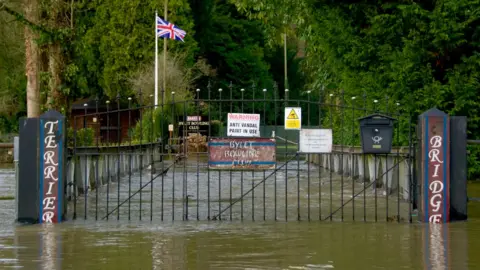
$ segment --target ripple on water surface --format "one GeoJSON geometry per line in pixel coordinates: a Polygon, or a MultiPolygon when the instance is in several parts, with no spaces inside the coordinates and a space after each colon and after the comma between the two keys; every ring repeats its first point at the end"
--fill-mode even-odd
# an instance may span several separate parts
{"type": "MultiPolygon", "coordinates": [[[[120,221],[96,222],[92,220],[72,222],[50,226],[46,225],[14,226],[12,221],[14,217],[14,200],[0,201],[0,269],[14,268],[37,269],[40,264],[45,269],[232,269],[423,269],[480,269],[480,258],[477,254],[480,247],[480,222],[476,220],[444,226],[428,226],[417,224],[376,223],[302,222],[227,222],[223,221],[197,222],[120,221]]],[[[9,175],[0,170],[0,189],[13,190],[14,184],[9,175]]]]}
{"type": "Polygon", "coordinates": [[[475,256],[480,237],[479,222],[475,221],[438,227],[439,235],[435,235],[435,228],[414,224],[332,223],[310,222],[243,222],[183,222],[156,224],[135,222],[125,223],[111,222],[102,222],[66,223],[58,225],[40,225],[22,226],[2,225],[3,231],[9,231],[0,236],[0,269],[4,266],[23,267],[30,269],[41,263],[50,269],[121,269],[187,269],[191,268],[200,269],[424,269],[426,262],[440,265],[440,269],[470,269],[474,266],[480,266],[480,260],[475,256]],[[431,237],[436,237],[427,249],[424,244],[426,233],[431,237]],[[442,261],[444,255],[450,256],[442,261]]]}

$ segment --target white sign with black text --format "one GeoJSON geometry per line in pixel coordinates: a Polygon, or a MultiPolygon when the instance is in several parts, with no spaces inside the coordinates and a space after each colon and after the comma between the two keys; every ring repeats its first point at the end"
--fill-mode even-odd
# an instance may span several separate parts
{"type": "Polygon", "coordinates": [[[332,135],[332,129],[301,129],[300,132],[300,144],[299,151],[302,153],[332,153],[332,146],[333,142],[332,135]]]}
{"type": "Polygon", "coordinates": [[[260,137],[260,115],[258,114],[229,113],[228,112],[228,117],[227,136],[238,137],[260,137]]]}

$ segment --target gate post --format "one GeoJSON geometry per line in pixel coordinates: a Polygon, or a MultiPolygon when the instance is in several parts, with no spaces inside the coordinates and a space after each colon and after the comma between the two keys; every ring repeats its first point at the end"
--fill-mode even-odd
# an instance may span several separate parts
{"type": "Polygon", "coordinates": [[[19,155],[17,193],[16,203],[17,209],[17,222],[26,223],[38,223],[38,158],[37,154],[38,144],[38,118],[22,118],[19,122],[19,155]]]}
{"type": "Polygon", "coordinates": [[[63,198],[65,191],[65,117],[57,111],[49,111],[37,118],[25,118],[20,120],[20,141],[18,182],[17,217],[17,222],[30,223],[56,223],[60,222],[64,219],[66,208],[66,203],[63,198]]]}
{"type": "Polygon", "coordinates": [[[451,180],[450,191],[450,221],[467,220],[467,206],[468,202],[467,197],[467,120],[466,116],[452,116],[450,119],[451,156],[450,169],[451,180]]]}
{"type": "Polygon", "coordinates": [[[455,220],[459,220],[466,219],[466,122],[465,117],[450,117],[445,113],[435,108],[433,108],[420,115],[418,120],[419,130],[419,155],[418,159],[420,163],[417,173],[417,178],[419,182],[419,218],[421,222],[434,223],[445,223],[455,220]]]}

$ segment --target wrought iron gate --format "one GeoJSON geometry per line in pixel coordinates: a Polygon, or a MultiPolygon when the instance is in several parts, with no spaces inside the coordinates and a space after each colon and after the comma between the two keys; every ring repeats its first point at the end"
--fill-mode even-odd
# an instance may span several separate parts
{"type": "Polygon", "coordinates": [[[347,96],[342,92],[331,93],[307,91],[291,99],[288,90],[279,92],[275,86],[271,89],[237,89],[230,85],[226,91],[209,87],[204,91],[197,89],[193,98],[179,100],[174,93],[169,93],[159,106],[149,105],[141,92],[135,97],[117,97],[116,101],[102,101],[98,99],[87,101],[71,119],[67,181],[68,185],[66,196],[69,200],[68,218],[106,220],[309,220],[411,221],[415,186],[412,182],[414,165],[411,116],[402,110],[402,106],[387,98],[381,101],[364,96],[359,97],[347,96]],[[215,170],[209,163],[212,140],[227,137],[227,113],[260,113],[260,138],[269,138],[274,148],[275,160],[271,168],[235,170],[215,170]],[[361,151],[358,118],[376,112],[396,118],[391,154],[366,155],[361,151]],[[299,131],[284,130],[284,107],[301,107],[302,128],[333,129],[332,153],[316,154],[298,153],[299,131]]]}

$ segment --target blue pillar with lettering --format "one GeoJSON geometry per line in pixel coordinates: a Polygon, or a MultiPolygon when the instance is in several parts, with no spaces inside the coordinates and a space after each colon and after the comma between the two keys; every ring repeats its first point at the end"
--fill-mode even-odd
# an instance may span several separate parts
{"type": "Polygon", "coordinates": [[[434,223],[444,223],[454,221],[467,220],[467,119],[463,116],[450,116],[435,108],[420,115],[418,125],[419,145],[417,158],[419,162],[416,178],[419,182],[417,187],[419,187],[418,198],[419,217],[421,222],[434,223]]]}
{"type": "Polygon", "coordinates": [[[450,120],[447,114],[435,108],[425,112],[419,116],[419,131],[420,149],[419,153],[420,165],[418,178],[420,190],[419,194],[420,200],[419,199],[420,221],[428,223],[445,223],[450,221],[449,217],[450,213],[450,120]]]}
{"type": "Polygon", "coordinates": [[[39,122],[39,213],[39,223],[59,223],[64,219],[65,209],[64,204],[65,180],[65,155],[65,116],[58,112],[51,110],[41,115],[39,122]]]}
{"type": "Polygon", "coordinates": [[[18,210],[16,220],[22,223],[58,223],[65,219],[66,205],[64,198],[64,194],[66,189],[65,176],[65,152],[66,147],[65,142],[65,116],[56,111],[49,111],[37,118],[24,118],[20,120],[19,149],[19,154],[18,195],[16,201],[18,210]]]}

